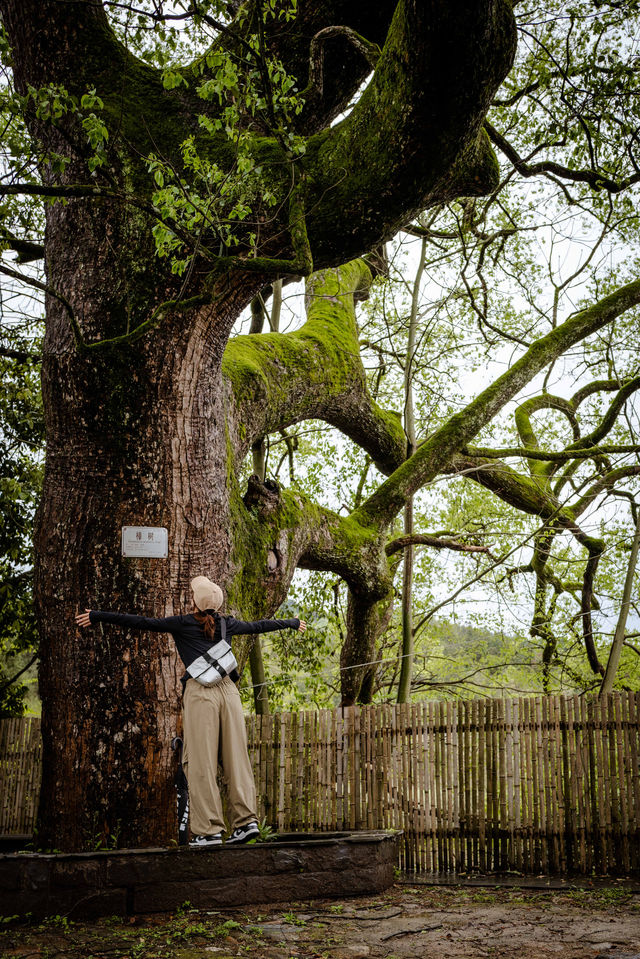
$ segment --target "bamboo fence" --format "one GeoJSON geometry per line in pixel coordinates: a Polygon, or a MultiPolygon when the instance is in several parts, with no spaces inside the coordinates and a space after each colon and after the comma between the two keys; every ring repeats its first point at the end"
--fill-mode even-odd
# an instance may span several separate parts
{"type": "MultiPolygon", "coordinates": [[[[399,866],[407,871],[556,873],[594,875],[626,875],[640,872],[640,693],[623,692],[603,698],[559,696],[371,706],[247,717],[249,751],[255,774],[261,815],[281,832],[296,832],[394,828],[403,830],[399,866]]],[[[19,774],[5,782],[7,760],[0,757],[0,786],[11,793],[10,803],[3,798],[3,808],[19,809],[19,774]]],[[[3,732],[0,744],[11,742],[3,732]]]]}
{"type": "Polygon", "coordinates": [[[0,719],[0,835],[32,835],[34,827],[41,780],[42,747],[40,731],[40,720],[26,718],[0,719]]]}

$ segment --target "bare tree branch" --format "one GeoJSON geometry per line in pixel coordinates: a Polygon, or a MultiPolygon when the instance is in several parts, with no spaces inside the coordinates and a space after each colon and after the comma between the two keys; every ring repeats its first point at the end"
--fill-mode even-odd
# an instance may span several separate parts
{"type": "Polygon", "coordinates": [[[515,148],[486,120],[484,126],[491,140],[512,163],[518,172],[525,178],[548,174],[572,181],[586,183],[595,190],[606,190],[611,193],[619,193],[640,181],[640,174],[635,174],[620,181],[616,181],[595,170],[574,170],[553,161],[542,161],[531,165],[522,159],[515,148]]]}

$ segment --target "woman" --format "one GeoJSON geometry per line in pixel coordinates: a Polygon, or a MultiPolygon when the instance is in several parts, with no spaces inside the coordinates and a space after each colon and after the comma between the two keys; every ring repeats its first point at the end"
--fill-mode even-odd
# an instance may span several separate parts
{"type": "Polygon", "coordinates": [[[220,844],[225,827],[216,776],[219,753],[228,784],[231,833],[226,843],[243,843],[258,835],[255,783],[248,755],[245,723],[239,693],[235,683],[239,678],[236,661],[227,638],[236,635],[261,633],[289,628],[304,632],[307,624],[297,619],[244,622],[218,613],[223,601],[221,588],[203,575],[190,580],[196,611],[190,614],[161,618],[152,618],[116,612],[88,610],[76,616],[76,623],[83,628],[99,622],[120,625],[128,628],[171,633],[186,670],[183,678],[183,765],[189,786],[190,804],[191,846],[202,847],[220,844]]]}

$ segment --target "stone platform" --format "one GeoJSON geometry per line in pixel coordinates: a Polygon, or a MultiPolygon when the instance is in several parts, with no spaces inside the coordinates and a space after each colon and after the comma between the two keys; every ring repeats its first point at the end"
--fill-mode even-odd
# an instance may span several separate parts
{"type": "Polygon", "coordinates": [[[206,849],[173,848],[126,850],[70,854],[15,853],[0,856],[0,916],[33,916],[62,915],[73,918],[174,911],[186,901],[199,908],[322,898],[337,898],[381,892],[393,883],[400,833],[393,831],[361,831],[332,833],[280,834],[268,842],[242,846],[219,846],[206,849]]]}

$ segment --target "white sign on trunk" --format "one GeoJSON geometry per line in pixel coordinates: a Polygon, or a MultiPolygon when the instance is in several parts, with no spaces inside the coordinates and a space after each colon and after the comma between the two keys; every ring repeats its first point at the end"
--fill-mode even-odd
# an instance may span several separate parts
{"type": "Polygon", "coordinates": [[[127,557],[143,557],[164,558],[168,557],[168,534],[166,528],[141,527],[127,526],[122,528],[122,556],[127,557]]]}

